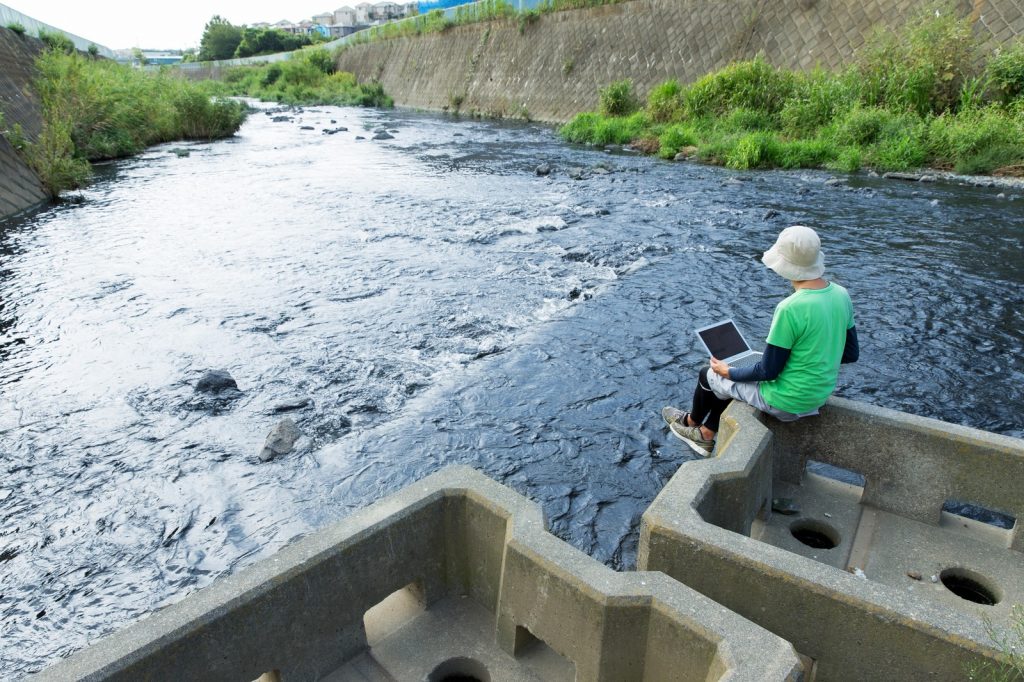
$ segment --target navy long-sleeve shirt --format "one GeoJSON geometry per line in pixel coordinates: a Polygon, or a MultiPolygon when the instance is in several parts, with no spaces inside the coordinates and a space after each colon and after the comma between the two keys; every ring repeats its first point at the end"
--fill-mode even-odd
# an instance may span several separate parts
{"type": "MultiPolygon", "coordinates": [[[[736,382],[771,381],[778,377],[790,356],[791,350],[773,345],[767,344],[761,360],[754,364],[744,367],[734,367],[729,369],[729,378],[736,382]]],[[[841,364],[856,362],[859,358],[859,345],[855,326],[847,330],[845,345],[841,359],[841,364]]]]}

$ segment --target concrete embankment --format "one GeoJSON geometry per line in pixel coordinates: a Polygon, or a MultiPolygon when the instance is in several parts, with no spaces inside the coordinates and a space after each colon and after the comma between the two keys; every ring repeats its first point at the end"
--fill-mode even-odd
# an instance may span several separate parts
{"type": "Polygon", "coordinates": [[[35,140],[40,133],[42,122],[40,103],[31,85],[35,77],[34,61],[43,48],[43,43],[37,39],[0,27],[0,111],[3,115],[0,133],[0,221],[46,202],[48,197],[38,177],[23,161],[8,139],[16,124],[20,127],[26,139],[35,140]]]}
{"type": "MultiPolygon", "coordinates": [[[[771,64],[789,69],[836,68],[847,62],[875,30],[897,30],[929,3],[925,0],[752,0],[635,0],[621,4],[548,14],[529,22],[516,19],[463,26],[424,36],[375,42],[346,49],[339,57],[338,67],[364,80],[379,80],[398,105],[433,110],[452,110],[501,117],[527,117],[538,121],[563,122],[583,111],[596,109],[599,88],[628,77],[641,95],[671,77],[687,83],[731,62],[762,54],[771,64]]],[[[1017,0],[957,0],[955,7],[962,16],[970,17],[983,50],[991,50],[1024,34],[1024,6],[1017,0]]]]}

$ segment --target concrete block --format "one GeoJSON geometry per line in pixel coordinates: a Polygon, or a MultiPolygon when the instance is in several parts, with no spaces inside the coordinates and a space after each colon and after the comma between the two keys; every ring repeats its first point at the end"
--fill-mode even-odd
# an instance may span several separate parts
{"type": "Polygon", "coordinates": [[[1024,558],[1021,554],[1021,519],[1024,509],[1024,441],[835,398],[816,417],[784,425],[736,402],[724,413],[718,458],[684,464],[643,516],[638,567],[664,572],[792,642],[799,652],[815,660],[819,679],[963,679],[966,665],[997,657],[985,621],[1004,627],[1012,604],[1024,602],[1024,558]],[[998,528],[942,511],[950,499],[974,504],[1018,519],[1013,529],[998,528]],[[796,517],[771,512],[773,498],[788,497],[800,507],[796,517]]]}
{"type": "Polygon", "coordinates": [[[149,679],[226,680],[426,680],[458,675],[494,680],[787,680],[797,680],[803,668],[790,644],[658,572],[617,573],[549,534],[537,505],[467,467],[453,467],[421,481],[231,577],[223,579],[135,625],[105,639],[39,674],[38,680],[145,680],[149,679]]]}

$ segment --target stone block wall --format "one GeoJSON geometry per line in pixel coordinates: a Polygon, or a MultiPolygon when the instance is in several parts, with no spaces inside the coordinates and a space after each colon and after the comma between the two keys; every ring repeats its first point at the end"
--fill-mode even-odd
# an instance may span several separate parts
{"type": "Polygon", "coordinates": [[[0,166],[0,220],[32,208],[46,201],[48,197],[35,173],[25,164],[6,137],[7,133],[16,124],[20,125],[26,137],[32,141],[38,136],[42,125],[40,104],[31,84],[34,77],[34,60],[42,49],[42,42],[26,35],[20,35],[8,29],[0,27],[0,111],[3,115],[3,122],[0,128],[0,166]]]}
{"type": "MultiPolygon", "coordinates": [[[[443,33],[355,46],[341,53],[337,65],[364,80],[379,79],[398,105],[436,110],[448,108],[506,117],[527,117],[540,121],[563,122],[582,111],[596,109],[599,89],[616,80],[630,78],[641,95],[671,77],[687,83],[732,61],[763,55],[772,65],[793,69],[836,68],[847,62],[874,31],[898,31],[927,4],[926,0],[634,0],[625,3],[546,15],[530,23],[509,20],[453,28],[443,33]]],[[[952,0],[958,14],[971,18],[983,50],[990,50],[1024,36],[1024,4],[1017,0],[952,0]]]]}

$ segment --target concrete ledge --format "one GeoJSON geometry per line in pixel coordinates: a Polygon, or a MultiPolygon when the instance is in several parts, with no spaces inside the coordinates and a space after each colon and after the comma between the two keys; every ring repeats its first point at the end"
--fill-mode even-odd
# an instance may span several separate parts
{"type": "Polygon", "coordinates": [[[684,464],[643,516],[638,567],[662,571],[792,642],[797,650],[815,660],[819,679],[964,679],[966,664],[997,656],[986,629],[985,618],[1000,626],[1013,603],[1024,602],[1024,559],[1021,555],[1021,517],[1024,511],[1024,441],[834,398],[819,417],[785,425],[761,416],[749,406],[733,403],[724,415],[718,458],[684,464]],[[1008,514],[1018,520],[1013,530],[993,528],[941,511],[951,498],[1008,514]],[[949,572],[990,581],[999,603],[985,606],[956,596],[939,578],[949,572]],[[809,459],[862,475],[864,486],[838,482],[806,470],[809,459]],[[835,547],[810,547],[795,539],[797,529],[809,527],[834,540],[835,547]],[[796,517],[772,513],[772,499],[789,496],[802,507],[796,517]]]}
{"type": "Polygon", "coordinates": [[[253,680],[268,672],[283,680],[426,679],[428,672],[463,660],[452,653],[464,646],[463,658],[486,667],[491,680],[577,679],[582,680],[795,680],[802,669],[790,644],[658,573],[619,574],[548,534],[540,510],[526,499],[466,467],[453,467],[427,478],[329,528],[306,537],[268,559],[211,586],[40,673],[38,680],[253,680]],[[390,596],[406,587],[424,607],[419,616],[368,643],[364,614],[390,596]],[[451,618],[481,623],[474,635],[451,618]],[[433,636],[410,635],[416,627],[433,636]]]}

